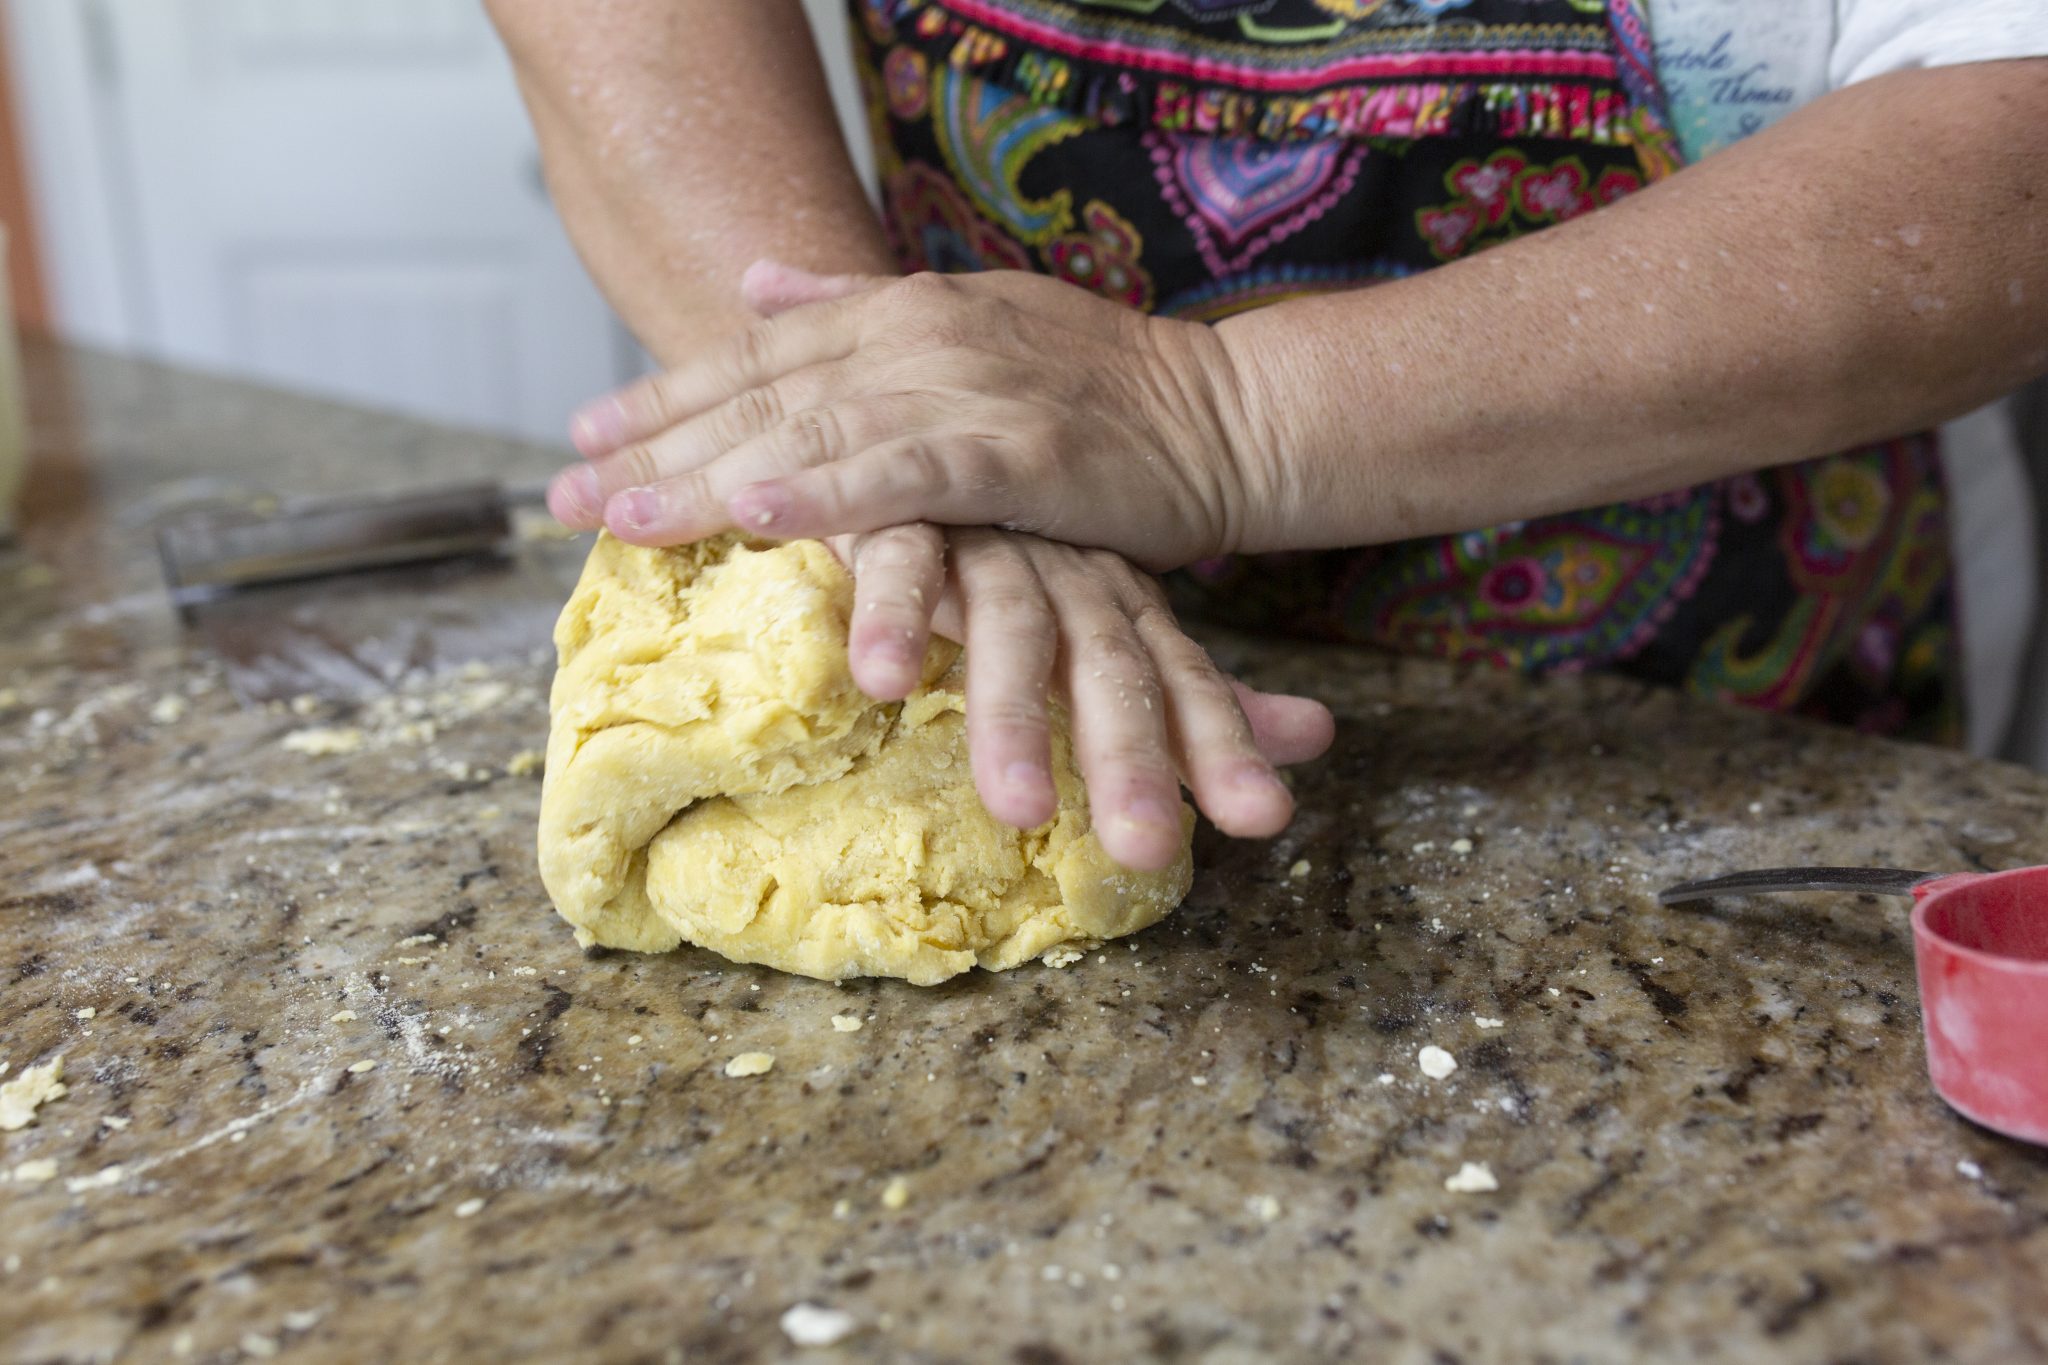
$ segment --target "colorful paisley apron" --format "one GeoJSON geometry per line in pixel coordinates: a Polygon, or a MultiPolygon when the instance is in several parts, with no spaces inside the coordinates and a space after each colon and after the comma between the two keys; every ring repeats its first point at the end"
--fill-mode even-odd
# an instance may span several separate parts
{"type": "MultiPolygon", "coordinates": [[[[853,0],[888,231],[905,270],[1037,270],[1151,313],[1210,322],[1284,299],[1403,277],[1596,209],[1679,167],[1639,0],[853,0]]],[[[1608,669],[1753,707],[1813,715],[1868,730],[1955,741],[1962,726],[1947,524],[1936,443],[1926,433],[1668,495],[1458,535],[1361,549],[1220,560],[1171,576],[1178,604],[1209,619],[1528,671],[1608,669]]]]}

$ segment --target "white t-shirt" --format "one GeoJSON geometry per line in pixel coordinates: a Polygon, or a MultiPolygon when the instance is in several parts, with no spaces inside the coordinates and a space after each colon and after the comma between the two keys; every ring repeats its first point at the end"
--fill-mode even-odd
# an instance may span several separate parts
{"type": "MultiPolygon", "coordinates": [[[[1712,154],[1831,90],[1893,71],[2019,57],[2048,56],[2048,0],[1646,0],[1659,69],[1679,141],[1691,161],[1712,154]]],[[[1971,748],[1980,753],[1994,752],[2012,724],[2022,668],[2036,613],[2037,542],[2021,455],[2006,404],[1997,403],[1941,428],[1941,439],[1950,492],[1971,748]]]]}

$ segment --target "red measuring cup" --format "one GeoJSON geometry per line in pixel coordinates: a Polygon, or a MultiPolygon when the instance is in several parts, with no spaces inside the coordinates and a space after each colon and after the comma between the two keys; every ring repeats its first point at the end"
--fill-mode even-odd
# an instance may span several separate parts
{"type": "Polygon", "coordinates": [[[1929,1074],[1937,1091],[1950,1106],[1985,1127],[2033,1144],[2048,1145],[2048,867],[2027,867],[2002,872],[1939,874],[1894,869],[1824,868],[1758,870],[1684,884],[1659,893],[1660,904],[1672,905],[1719,895],[1826,890],[1910,896],[1914,902],[1911,920],[1929,1074]]]}

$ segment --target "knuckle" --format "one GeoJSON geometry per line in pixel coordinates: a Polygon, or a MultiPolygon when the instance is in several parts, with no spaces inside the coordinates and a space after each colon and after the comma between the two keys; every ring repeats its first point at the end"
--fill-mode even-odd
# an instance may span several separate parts
{"type": "Polygon", "coordinates": [[[770,324],[763,322],[748,327],[733,336],[726,360],[726,378],[734,384],[743,384],[767,367],[770,356],[770,324]]]}
{"type": "Polygon", "coordinates": [[[1050,724],[1044,700],[1035,701],[1025,696],[1000,695],[981,699],[978,713],[986,730],[1028,740],[1035,740],[1049,734],[1050,724]]]}
{"type": "Polygon", "coordinates": [[[900,491],[920,495],[930,495],[944,490],[951,483],[947,461],[933,444],[922,439],[901,441],[892,453],[890,464],[891,481],[900,491]]]}
{"type": "Polygon", "coordinates": [[[800,467],[809,468],[824,463],[832,457],[837,445],[838,432],[836,420],[830,409],[815,409],[797,413],[782,420],[774,429],[774,445],[777,451],[794,459],[800,467]]]}
{"type": "Polygon", "coordinates": [[[599,468],[600,489],[607,494],[629,488],[645,486],[661,479],[662,471],[660,461],[652,446],[646,442],[637,442],[613,454],[599,468]]]}
{"type": "Polygon", "coordinates": [[[773,387],[763,386],[745,390],[730,400],[723,415],[725,430],[735,437],[772,428],[786,417],[780,396],[773,387]]]}
{"type": "Polygon", "coordinates": [[[1104,735],[1095,748],[1095,765],[1102,774],[1116,774],[1131,785],[1147,785],[1175,781],[1173,768],[1159,738],[1150,731],[1119,731],[1104,735]]]}
{"type": "Polygon", "coordinates": [[[985,614],[989,623],[1000,635],[1011,638],[1028,638],[1034,643],[1049,633],[1052,620],[1051,613],[1041,593],[1029,589],[1022,583],[1002,582],[982,586],[980,591],[973,593],[972,607],[979,614],[985,614]]]}
{"type": "Polygon", "coordinates": [[[1077,663],[1091,676],[1099,675],[1124,687],[1151,686],[1150,658],[1138,642],[1120,630],[1097,629],[1081,637],[1076,650],[1077,663]]]}
{"type": "Polygon", "coordinates": [[[863,570],[904,577],[921,576],[936,570],[942,550],[942,540],[935,527],[921,526],[891,528],[865,536],[856,552],[857,565],[863,570]]]}

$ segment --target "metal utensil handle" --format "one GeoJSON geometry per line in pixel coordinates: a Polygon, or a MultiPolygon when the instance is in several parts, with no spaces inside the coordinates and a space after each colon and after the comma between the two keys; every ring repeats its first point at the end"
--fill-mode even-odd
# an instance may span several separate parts
{"type": "Polygon", "coordinates": [[[1938,875],[1916,870],[1849,867],[1816,867],[1753,870],[1676,885],[1659,892],[1659,904],[1669,906],[1721,895],[1747,895],[1779,892],[1830,891],[1886,895],[1911,896],[1914,888],[1938,875]]]}

